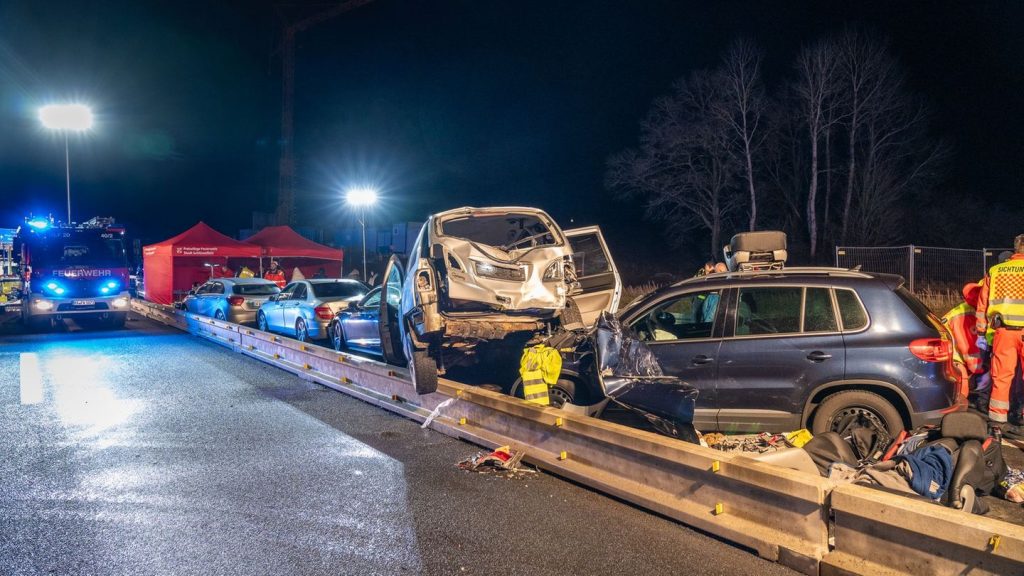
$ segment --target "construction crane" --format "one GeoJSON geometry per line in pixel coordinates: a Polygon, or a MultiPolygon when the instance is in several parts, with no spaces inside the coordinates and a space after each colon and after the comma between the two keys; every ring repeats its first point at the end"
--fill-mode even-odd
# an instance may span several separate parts
{"type": "Polygon", "coordinates": [[[285,25],[282,36],[282,105],[278,195],[276,213],[276,224],[281,225],[289,225],[293,222],[295,194],[295,166],[293,142],[294,132],[294,92],[296,35],[316,25],[369,3],[374,0],[348,0],[316,14],[285,25]]]}

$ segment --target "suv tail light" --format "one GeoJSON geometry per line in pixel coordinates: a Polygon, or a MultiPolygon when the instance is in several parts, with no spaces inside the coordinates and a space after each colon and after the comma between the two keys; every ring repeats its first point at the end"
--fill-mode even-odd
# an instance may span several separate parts
{"type": "Polygon", "coordinates": [[[317,317],[322,320],[331,320],[334,316],[333,311],[327,306],[322,305],[315,308],[314,311],[317,317]]]}
{"type": "Polygon", "coordinates": [[[229,296],[228,301],[229,305],[234,306],[241,306],[245,301],[244,297],[240,296],[229,296]]]}
{"type": "Polygon", "coordinates": [[[912,354],[918,358],[927,362],[948,362],[952,357],[951,343],[947,340],[939,338],[923,338],[912,341],[908,346],[912,354]]]}

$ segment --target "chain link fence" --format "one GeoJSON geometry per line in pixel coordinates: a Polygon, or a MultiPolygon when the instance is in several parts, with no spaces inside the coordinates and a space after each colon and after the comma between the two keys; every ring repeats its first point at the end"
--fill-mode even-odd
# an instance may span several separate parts
{"type": "Polygon", "coordinates": [[[907,245],[888,247],[837,247],[835,253],[835,266],[842,268],[853,268],[859,266],[863,271],[896,274],[902,276],[907,280],[909,289],[914,292],[931,291],[958,291],[966,283],[979,281],[998,260],[999,253],[1013,249],[988,248],[982,249],[960,249],[907,245]]]}

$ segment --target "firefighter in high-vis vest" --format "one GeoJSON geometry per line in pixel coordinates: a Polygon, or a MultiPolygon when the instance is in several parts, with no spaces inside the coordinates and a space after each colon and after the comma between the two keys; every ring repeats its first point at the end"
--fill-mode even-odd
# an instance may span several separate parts
{"type": "Polygon", "coordinates": [[[1010,406],[1010,392],[1017,368],[1024,357],[1024,234],[1015,237],[1013,257],[992,267],[983,282],[976,311],[976,344],[983,349],[988,346],[985,335],[990,326],[995,331],[991,346],[991,391],[988,408],[988,420],[999,427],[1004,435],[1024,439],[1021,429],[1007,423],[1010,406]]]}
{"type": "Polygon", "coordinates": [[[965,405],[970,389],[970,381],[972,377],[983,372],[984,368],[984,354],[982,349],[978,347],[975,331],[976,323],[976,310],[981,288],[981,283],[968,283],[963,288],[962,293],[965,300],[947,312],[942,318],[943,323],[953,336],[954,350],[954,362],[959,374],[958,402],[965,405]]]}
{"type": "Polygon", "coordinates": [[[550,405],[549,388],[556,383],[561,372],[562,361],[560,353],[556,349],[542,344],[525,348],[521,358],[520,371],[523,388],[523,396],[526,401],[544,406],[550,405]]]}

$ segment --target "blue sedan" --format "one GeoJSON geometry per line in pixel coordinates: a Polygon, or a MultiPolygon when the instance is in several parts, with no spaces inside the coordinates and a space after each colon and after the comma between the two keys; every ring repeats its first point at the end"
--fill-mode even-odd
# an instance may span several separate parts
{"type": "Polygon", "coordinates": [[[369,292],[360,300],[349,305],[346,309],[340,312],[327,329],[334,348],[340,350],[347,349],[382,356],[379,321],[381,298],[381,287],[376,287],[369,292]]]}

